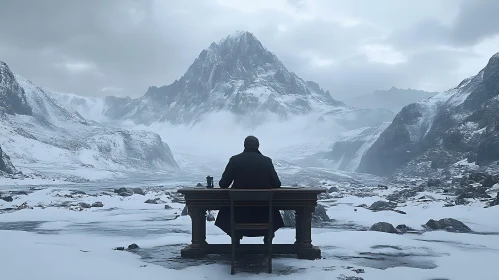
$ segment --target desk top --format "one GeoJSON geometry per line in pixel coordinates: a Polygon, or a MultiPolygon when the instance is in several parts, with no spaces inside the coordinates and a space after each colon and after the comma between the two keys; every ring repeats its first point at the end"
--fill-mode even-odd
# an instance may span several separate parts
{"type": "Polygon", "coordinates": [[[262,191],[269,192],[267,191],[277,192],[282,193],[280,192],[289,193],[313,193],[317,194],[326,192],[327,190],[323,188],[313,187],[283,187],[272,189],[243,189],[221,188],[217,188],[195,187],[191,187],[189,188],[183,188],[178,190],[177,192],[184,194],[196,193],[217,192],[241,191],[262,191]]]}

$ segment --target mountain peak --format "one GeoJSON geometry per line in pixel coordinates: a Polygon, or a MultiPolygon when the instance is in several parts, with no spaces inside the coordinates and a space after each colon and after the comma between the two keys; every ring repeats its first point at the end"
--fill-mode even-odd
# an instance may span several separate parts
{"type": "Polygon", "coordinates": [[[24,90],[18,83],[14,75],[8,66],[5,62],[0,61],[0,112],[5,112],[10,115],[19,114],[31,115],[32,111],[27,102],[24,90]]]}

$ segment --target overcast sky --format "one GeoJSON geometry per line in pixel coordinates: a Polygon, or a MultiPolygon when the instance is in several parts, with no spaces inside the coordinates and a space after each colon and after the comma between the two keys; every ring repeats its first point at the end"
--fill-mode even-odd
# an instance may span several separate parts
{"type": "Polygon", "coordinates": [[[16,72],[49,90],[94,96],[111,95],[143,95],[149,86],[170,84],[181,76],[204,48],[237,30],[251,31],[265,47],[276,54],[288,69],[306,80],[314,80],[339,99],[392,87],[409,88],[439,91],[454,87],[463,79],[478,72],[493,54],[499,51],[499,0],[252,0],[186,0],[179,1],[157,0],[0,0],[0,60],[4,61],[16,72]]]}

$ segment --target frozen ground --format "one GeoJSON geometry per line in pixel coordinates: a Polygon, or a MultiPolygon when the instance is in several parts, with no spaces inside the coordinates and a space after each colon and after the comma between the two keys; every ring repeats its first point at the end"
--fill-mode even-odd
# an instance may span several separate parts
{"type": "MultiPolygon", "coordinates": [[[[164,180],[151,176],[149,181],[137,178],[143,184],[121,181],[109,182],[105,185],[95,183],[37,187],[9,186],[0,190],[4,198],[11,190],[12,202],[0,200],[0,272],[3,279],[93,279],[196,279],[226,279],[230,277],[230,258],[226,256],[212,256],[203,260],[186,260],[180,258],[180,249],[190,242],[190,217],[180,215],[184,206],[175,196],[175,186],[195,179],[183,178],[164,180]],[[141,187],[145,194],[135,194],[121,197],[112,191],[118,186],[137,187],[145,185],[157,187],[141,187]],[[133,244],[140,245],[139,249],[128,251],[117,251],[112,248],[133,244]],[[102,201],[103,207],[89,207],[81,203],[91,204],[102,201]],[[157,198],[160,204],[146,204],[145,200],[157,198]],[[11,209],[23,204],[28,208],[20,210],[11,209]]],[[[292,256],[274,257],[274,274],[266,274],[262,258],[243,258],[234,279],[284,278],[289,279],[316,279],[443,280],[494,279],[498,276],[495,265],[499,256],[499,223],[496,218],[499,214],[499,206],[486,208],[484,202],[476,201],[468,205],[444,207],[450,197],[443,194],[425,192],[398,204],[396,209],[407,213],[403,214],[392,211],[374,212],[358,205],[363,204],[370,205],[392,193],[396,188],[361,187],[346,182],[336,184],[339,190],[320,199],[332,221],[313,229],[313,243],[321,247],[323,259],[313,261],[296,259],[292,256]],[[423,226],[429,219],[456,218],[471,227],[472,233],[456,233],[441,231],[424,231],[423,226]],[[366,230],[373,224],[381,221],[406,225],[414,229],[413,233],[393,234],[366,230]]],[[[229,243],[229,238],[211,223],[207,222],[207,241],[214,243],[229,243]]],[[[294,241],[294,229],[285,228],[277,231],[275,243],[287,243],[294,241]]],[[[260,238],[245,238],[242,243],[260,243],[260,238]]],[[[305,171],[283,173],[284,179],[305,171]]],[[[332,182],[318,182],[329,188],[332,182]]]]}

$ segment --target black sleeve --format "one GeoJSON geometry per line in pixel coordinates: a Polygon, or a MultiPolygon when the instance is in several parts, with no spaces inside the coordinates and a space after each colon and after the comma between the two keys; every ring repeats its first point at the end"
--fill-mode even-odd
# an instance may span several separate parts
{"type": "Polygon", "coordinates": [[[277,174],[271,159],[269,157],[269,165],[270,177],[271,187],[274,188],[280,188],[281,186],[281,182],[277,174]]]}
{"type": "Polygon", "coordinates": [[[234,179],[234,174],[233,169],[234,171],[234,166],[233,158],[231,157],[225,169],[219,182],[220,189],[221,188],[229,188],[232,183],[234,179]]]}

